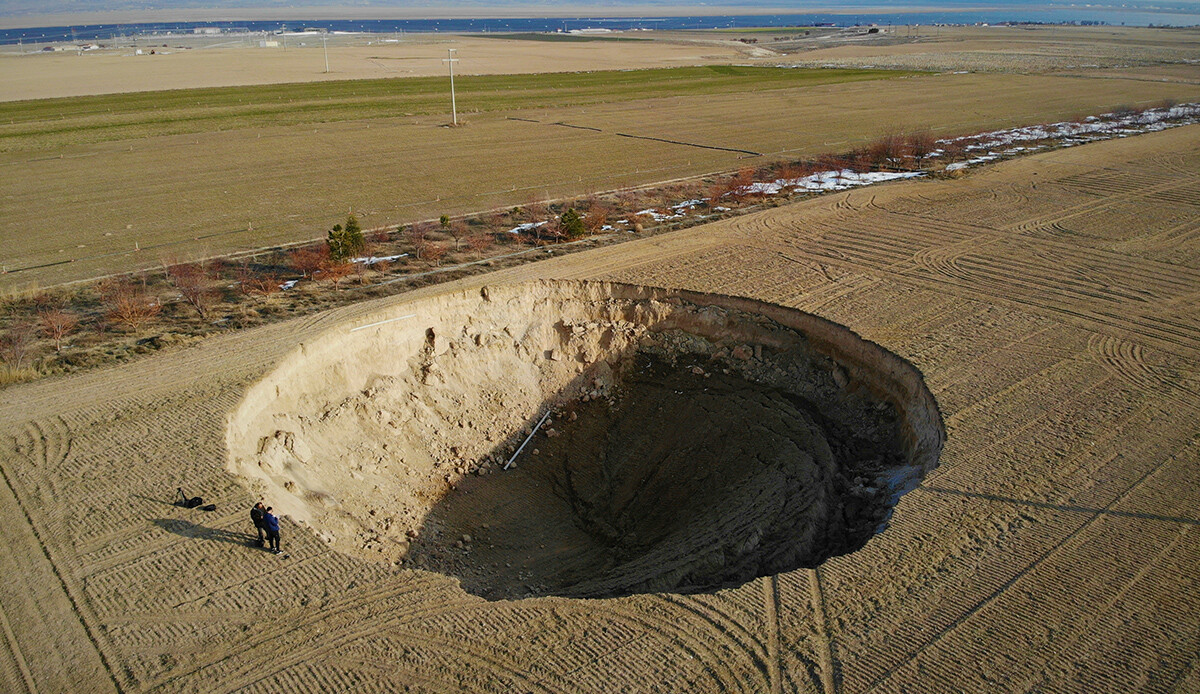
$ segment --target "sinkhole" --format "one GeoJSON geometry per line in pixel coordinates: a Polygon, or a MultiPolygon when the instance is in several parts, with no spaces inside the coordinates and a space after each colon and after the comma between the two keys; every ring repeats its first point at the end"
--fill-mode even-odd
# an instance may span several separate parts
{"type": "Polygon", "coordinates": [[[946,435],[940,413],[919,372],[907,361],[837,324],[801,311],[741,298],[611,283],[547,281],[447,293],[411,301],[331,329],[305,342],[248,392],[228,421],[229,468],[257,493],[347,555],[454,576],[466,591],[492,600],[547,595],[595,599],[647,592],[702,592],[804,567],[859,549],[886,526],[896,501],[935,467],[946,435]]]}

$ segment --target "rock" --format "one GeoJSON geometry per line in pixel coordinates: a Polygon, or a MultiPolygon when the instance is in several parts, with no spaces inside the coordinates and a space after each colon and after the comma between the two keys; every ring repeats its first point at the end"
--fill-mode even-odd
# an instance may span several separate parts
{"type": "Polygon", "coordinates": [[[731,355],[734,358],[740,360],[749,360],[752,355],[752,351],[747,345],[739,345],[732,350],[731,355]]]}
{"type": "Polygon", "coordinates": [[[415,539],[420,535],[416,529],[410,529],[406,531],[406,536],[411,539],[415,539]]]}
{"type": "Polygon", "coordinates": [[[707,375],[703,368],[697,365],[691,367],[691,373],[702,376],[707,375]]]}
{"type": "Polygon", "coordinates": [[[532,455],[536,455],[535,456],[540,454],[540,449],[535,448],[532,452],[532,455]]]}
{"type": "Polygon", "coordinates": [[[547,438],[555,438],[560,434],[554,429],[548,429],[544,431],[547,438]]]}
{"type": "Polygon", "coordinates": [[[463,534],[461,539],[463,543],[468,544],[473,541],[471,535],[467,534],[463,534]]]}
{"type": "Polygon", "coordinates": [[[832,372],[832,376],[834,381],[839,388],[845,388],[848,383],[848,376],[844,369],[840,367],[835,367],[832,372]]]}
{"type": "Polygon", "coordinates": [[[577,420],[577,414],[573,411],[569,414],[568,421],[569,421],[573,422],[577,420]]]}

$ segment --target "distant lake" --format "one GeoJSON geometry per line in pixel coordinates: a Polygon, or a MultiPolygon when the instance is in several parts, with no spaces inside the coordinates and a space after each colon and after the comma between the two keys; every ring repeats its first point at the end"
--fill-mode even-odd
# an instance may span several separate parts
{"type": "Polygon", "coordinates": [[[192,34],[194,29],[211,28],[247,32],[270,32],[311,28],[339,32],[359,32],[384,34],[445,32],[450,33],[513,33],[604,29],[619,30],[642,29],[665,30],[764,27],[828,26],[936,24],[996,24],[1008,22],[1065,23],[1095,23],[1136,26],[1200,26],[1200,13],[1156,12],[1133,9],[1087,7],[1042,9],[1014,7],[988,10],[942,10],[926,12],[875,12],[856,14],[821,14],[817,13],[719,16],[532,18],[268,21],[227,21],[84,25],[0,30],[0,44],[111,40],[118,37],[137,37],[168,33],[192,34]]]}

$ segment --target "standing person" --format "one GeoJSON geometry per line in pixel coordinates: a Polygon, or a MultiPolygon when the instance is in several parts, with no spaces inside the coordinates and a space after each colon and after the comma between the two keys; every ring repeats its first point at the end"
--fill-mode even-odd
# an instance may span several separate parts
{"type": "Polygon", "coordinates": [[[272,552],[276,554],[280,554],[280,538],[278,520],[271,512],[273,507],[267,507],[264,514],[264,520],[266,531],[266,536],[272,552]]]}
{"type": "Polygon", "coordinates": [[[264,547],[264,532],[266,528],[264,517],[265,515],[265,510],[262,502],[258,502],[250,511],[250,516],[258,535],[256,547],[264,547]]]}

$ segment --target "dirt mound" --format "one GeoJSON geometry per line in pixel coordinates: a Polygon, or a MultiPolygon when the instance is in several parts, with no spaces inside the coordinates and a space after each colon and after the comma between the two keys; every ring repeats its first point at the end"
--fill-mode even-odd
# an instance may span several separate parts
{"type": "Polygon", "coordinates": [[[548,594],[595,597],[654,591],[699,591],[805,566],[859,548],[884,525],[896,500],[935,466],[945,434],[933,399],[913,366],[840,326],[798,311],[742,299],[603,283],[546,282],[434,297],[354,327],[333,329],[300,349],[249,393],[229,425],[230,466],[295,518],[308,523],[338,550],[452,574],[471,592],[493,598],[548,594]],[[500,469],[548,410],[550,415],[508,471],[500,469]]]}

